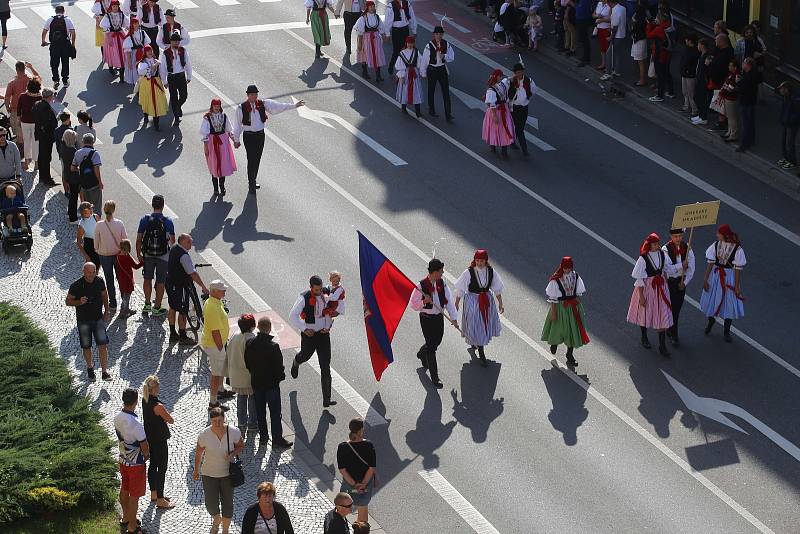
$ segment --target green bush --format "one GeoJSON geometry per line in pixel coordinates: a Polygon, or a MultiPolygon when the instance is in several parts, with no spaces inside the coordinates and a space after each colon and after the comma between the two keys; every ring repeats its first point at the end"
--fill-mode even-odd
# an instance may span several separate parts
{"type": "Polygon", "coordinates": [[[3,404],[0,410],[0,524],[49,511],[66,510],[80,505],[94,509],[108,507],[113,502],[117,485],[116,464],[109,450],[114,445],[100,423],[101,415],[91,408],[87,399],[73,389],[70,375],[65,364],[50,345],[45,334],[26,317],[20,308],[0,301],[0,389],[3,393],[3,404]]]}

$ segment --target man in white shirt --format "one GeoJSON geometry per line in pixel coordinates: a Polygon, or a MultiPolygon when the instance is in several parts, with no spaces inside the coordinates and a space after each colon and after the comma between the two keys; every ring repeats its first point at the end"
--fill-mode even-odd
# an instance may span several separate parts
{"type": "Polygon", "coordinates": [[[50,36],[49,48],[50,62],[53,80],[53,87],[56,91],[60,85],[59,78],[59,64],[61,68],[61,74],[60,78],[65,87],[69,87],[69,59],[75,57],[73,54],[76,41],[76,31],[72,20],[64,14],[64,5],[56,5],[55,10],[55,15],[47,19],[43,26],[41,37],[43,47],[48,45],[46,39],[49,32],[50,36]]]}
{"type": "Polygon", "coordinates": [[[420,323],[425,342],[418,351],[417,356],[421,361],[423,366],[429,370],[431,380],[436,388],[441,389],[443,385],[439,378],[436,351],[442,340],[444,332],[444,310],[447,309],[447,320],[458,329],[457,313],[453,304],[453,299],[450,291],[442,279],[445,264],[440,260],[435,258],[428,263],[428,276],[422,280],[412,294],[410,302],[412,308],[420,313],[420,323]]]}
{"type": "Polygon", "coordinates": [[[160,63],[160,74],[164,87],[169,89],[170,103],[174,119],[174,125],[179,125],[182,115],[182,105],[186,102],[188,95],[188,85],[191,81],[192,69],[188,51],[180,45],[182,38],[179,32],[173,32],[170,38],[170,47],[164,50],[164,59],[160,63]]]}
{"type": "Polygon", "coordinates": [[[366,9],[364,0],[338,0],[335,10],[335,16],[338,17],[342,14],[342,8],[344,7],[344,33],[347,55],[351,54],[351,37],[353,28],[358,19],[366,9]]]}
{"type": "Polygon", "coordinates": [[[258,99],[258,87],[251,84],[246,89],[247,99],[236,108],[236,114],[233,126],[234,144],[235,148],[239,148],[243,141],[246,152],[249,194],[256,194],[256,190],[260,188],[260,184],[256,181],[265,142],[265,129],[267,121],[270,115],[274,115],[293,108],[297,108],[304,105],[304,100],[299,100],[296,104],[284,103],[269,99],[258,99]]]}
{"type": "Polygon", "coordinates": [[[309,360],[316,351],[321,375],[321,384],[324,408],[334,405],[338,402],[331,400],[331,375],[330,368],[331,354],[330,331],[332,324],[331,316],[323,313],[326,305],[323,289],[322,280],[319,276],[315,275],[310,278],[310,289],[300,294],[291,311],[289,317],[290,324],[301,333],[301,351],[296,355],[291,368],[291,375],[294,380],[298,377],[299,365],[309,360]]]}
{"type": "MultiPolygon", "coordinates": [[[[504,81],[508,88],[508,101],[511,107],[511,112],[515,130],[515,138],[524,155],[528,156],[527,142],[525,136],[525,125],[528,117],[530,100],[536,92],[536,85],[530,77],[525,76],[525,69],[523,63],[518,63],[513,66],[514,75],[504,81]]],[[[517,149],[517,144],[511,144],[512,149],[517,149]]]]}
{"type": "Polygon", "coordinates": [[[623,42],[626,38],[627,34],[627,12],[625,6],[617,0],[608,0],[611,10],[610,22],[611,28],[610,45],[606,52],[605,59],[606,73],[600,78],[607,81],[612,77],[621,77],[622,62],[624,54],[623,47],[623,42]]]}
{"type": "Polygon", "coordinates": [[[429,116],[437,117],[434,101],[436,84],[440,84],[442,89],[446,121],[452,121],[451,104],[449,89],[449,76],[447,63],[454,61],[454,48],[443,38],[444,30],[442,26],[435,26],[433,33],[433,38],[422,50],[420,70],[422,77],[428,79],[428,90],[429,116]]]}
{"type": "Polygon", "coordinates": [[[664,271],[667,277],[673,320],[673,326],[667,330],[667,336],[671,339],[673,346],[679,346],[678,327],[677,327],[679,315],[684,301],[687,286],[693,277],[695,270],[695,254],[682,239],[684,231],[682,228],[670,229],[670,241],[661,248],[666,256],[664,271]]]}
{"type": "Polygon", "coordinates": [[[145,465],[150,453],[149,446],[143,424],[139,421],[135,412],[138,401],[138,394],[135,389],[127,388],[122,393],[123,409],[114,417],[114,424],[119,446],[119,465],[122,481],[119,496],[120,503],[123,510],[121,524],[127,528],[127,532],[132,533],[137,531],[138,499],[146,494],[146,472],[145,465]]]}
{"type": "Polygon", "coordinates": [[[186,47],[190,41],[188,30],[175,20],[175,11],[172,9],[168,9],[163,13],[166,18],[166,23],[159,25],[156,42],[159,48],[165,50],[171,46],[171,37],[173,33],[177,32],[181,35],[180,46],[186,47]]]}
{"type": "Polygon", "coordinates": [[[156,0],[145,0],[139,8],[141,14],[140,25],[150,39],[153,49],[154,57],[158,59],[161,48],[157,44],[158,31],[164,21],[164,15],[156,0]]]}
{"type": "Polygon", "coordinates": [[[395,64],[399,53],[406,47],[406,38],[410,35],[416,35],[417,31],[417,21],[410,0],[393,0],[387,4],[384,20],[386,28],[386,37],[391,36],[393,53],[389,65],[389,73],[393,74],[395,64]]]}

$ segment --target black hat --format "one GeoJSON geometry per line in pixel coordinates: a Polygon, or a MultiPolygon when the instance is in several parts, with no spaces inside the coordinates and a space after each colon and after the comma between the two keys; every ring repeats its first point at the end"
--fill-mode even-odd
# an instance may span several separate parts
{"type": "Polygon", "coordinates": [[[166,15],[164,16],[170,16],[175,17],[175,11],[172,9],[167,9],[164,14],[166,15]]]}
{"type": "Polygon", "coordinates": [[[433,33],[436,34],[436,33],[443,34],[445,33],[443,27],[441,26],[437,26],[433,29],[433,33]]]}
{"type": "Polygon", "coordinates": [[[257,87],[253,84],[252,84],[247,87],[246,92],[248,94],[254,93],[258,93],[259,91],[257,87]]]}
{"type": "Polygon", "coordinates": [[[428,272],[431,273],[438,271],[444,268],[444,263],[440,260],[436,258],[434,258],[429,261],[428,268],[428,272]]]}
{"type": "Polygon", "coordinates": [[[177,30],[170,35],[170,41],[172,42],[176,41],[180,42],[182,39],[181,35],[177,30]]]}
{"type": "Polygon", "coordinates": [[[525,69],[524,65],[522,63],[518,62],[519,63],[515,63],[512,69],[513,72],[522,71],[520,70],[524,71],[525,69]]]}
{"type": "Polygon", "coordinates": [[[684,234],[684,229],[682,228],[674,228],[669,231],[669,233],[672,235],[684,234]]]}

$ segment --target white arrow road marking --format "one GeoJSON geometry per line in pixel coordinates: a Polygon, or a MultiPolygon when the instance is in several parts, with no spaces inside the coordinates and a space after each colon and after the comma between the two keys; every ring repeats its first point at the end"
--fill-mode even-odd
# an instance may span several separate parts
{"type": "Polygon", "coordinates": [[[800,449],[754,416],[742,408],[729,402],[707,397],[700,397],[678,381],[662,370],[663,374],[689,410],[737,430],[746,434],[749,434],[722,413],[734,415],[746,421],[774,443],[800,462],[800,449]]]}
{"type": "Polygon", "coordinates": [[[527,140],[539,148],[543,151],[555,151],[556,148],[539,138],[527,131],[525,131],[524,135],[527,140]]]}
{"type": "Polygon", "coordinates": [[[450,86],[451,93],[464,103],[468,108],[473,109],[484,110],[486,106],[484,102],[477,98],[454,87],[450,86]]]}
{"type": "Polygon", "coordinates": [[[445,22],[450,26],[461,32],[466,34],[472,31],[454,22],[453,18],[432,11],[432,14],[443,26],[445,22]]]}
{"type": "MultiPolygon", "coordinates": [[[[329,119],[334,121],[347,130],[395,166],[407,165],[407,162],[396,155],[369,136],[339,116],[330,112],[310,109],[308,106],[302,106],[296,109],[301,117],[326,126],[330,128],[334,128],[324,119],[329,119]]],[[[293,102],[297,103],[297,99],[292,97],[293,102]]]]}
{"type": "MultiPolygon", "coordinates": [[[[116,172],[144,199],[149,203],[152,199],[154,193],[145,183],[140,180],[136,174],[129,170],[124,168],[116,169],[116,172]]],[[[174,221],[178,219],[178,217],[172,210],[165,206],[163,212],[165,215],[174,221]]]]}

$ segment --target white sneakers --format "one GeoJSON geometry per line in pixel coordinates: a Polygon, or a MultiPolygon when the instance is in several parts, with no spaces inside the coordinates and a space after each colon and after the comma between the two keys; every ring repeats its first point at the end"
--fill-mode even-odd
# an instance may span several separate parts
{"type": "Polygon", "coordinates": [[[695,125],[706,125],[709,121],[702,119],[698,116],[694,116],[690,118],[690,122],[695,125]]]}

